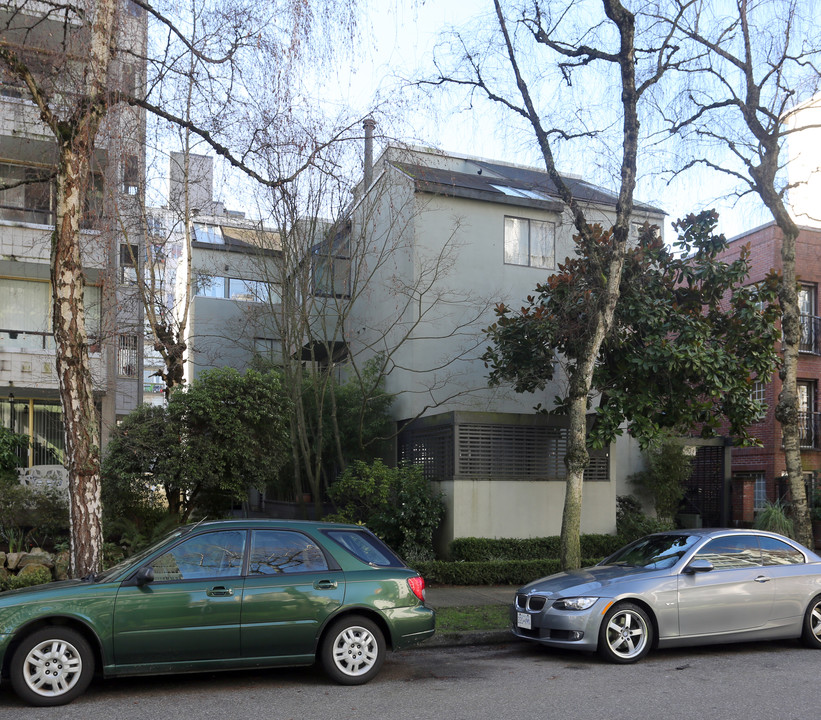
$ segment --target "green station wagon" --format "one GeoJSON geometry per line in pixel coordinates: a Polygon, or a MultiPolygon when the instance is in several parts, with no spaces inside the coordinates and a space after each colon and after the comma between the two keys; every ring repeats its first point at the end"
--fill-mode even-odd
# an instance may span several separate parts
{"type": "Polygon", "coordinates": [[[95,576],[0,593],[0,668],[19,696],[32,705],[47,706],[67,703],[85,691],[96,670],[106,676],[190,672],[312,664],[318,660],[332,680],[349,685],[366,683],[378,673],[388,648],[399,649],[429,638],[434,632],[435,612],[424,604],[424,581],[371,532],[360,526],[301,521],[233,520],[183,526],[152,547],[95,576]]]}

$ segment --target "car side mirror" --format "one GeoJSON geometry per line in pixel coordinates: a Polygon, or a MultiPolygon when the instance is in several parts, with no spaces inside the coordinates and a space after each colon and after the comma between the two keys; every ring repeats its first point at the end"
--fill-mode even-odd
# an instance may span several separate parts
{"type": "Polygon", "coordinates": [[[694,558],[684,569],[683,573],[690,574],[694,574],[704,572],[708,572],[714,570],[714,565],[708,560],[704,558],[694,558]]]}
{"type": "Polygon", "coordinates": [[[135,575],[135,581],[138,586],[142,586],[154,581],[154,572],[152,566],[142,566],[135,575]]]}

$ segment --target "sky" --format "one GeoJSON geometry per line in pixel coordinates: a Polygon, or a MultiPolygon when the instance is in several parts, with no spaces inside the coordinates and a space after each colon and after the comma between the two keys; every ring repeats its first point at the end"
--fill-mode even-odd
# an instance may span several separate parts
{"type": "MultiPolygon", "coordinates": [[[[517,128],[486,101],[475,100],[470,107],[465,98],[441,89],[432,92],[425,98],[403,87],[400,77],[415,78],[430,75],[434,50],[448,28],[465,28],[469,37],[482,30],[482,26],[495,21],[490,0],[367,0],[369,23],[361,28],[362,38],[356,50],[352,70],[342,63],[324,91],[329,103],[356,109],[365,114],[375,94],[389,104],[395,103],[400,122],[387,131],[405,140],[447,151],[539,167],[544,167],[534,137],[528,129],[517,128]]],[[[635,198],[655,205],[667,211],[669,220],[665,235],[669,240],[673,234],[669,223],[687,213],[714,206],[720,213],[720,230],[730,237],[772,220],[758,198],[749,198],[736,205],[725,197],[731,187],[722,177],[711,171],[693,172],[669,186],[656,175],[642,172],[635,198]]],[[[600,150],[569,154],[560,159],[559,169],[577,174],[612,189],[617,187],[612,175],[602,174],[600,150]]]]}

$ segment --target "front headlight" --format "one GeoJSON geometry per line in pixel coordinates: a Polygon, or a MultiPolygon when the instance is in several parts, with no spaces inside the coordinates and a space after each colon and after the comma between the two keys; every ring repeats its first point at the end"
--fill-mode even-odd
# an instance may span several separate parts
{"type": "Polygon", "coordinates": [[[589,609],[597,601],[598,597],[573,597],[569,598],[564,598],[557,600],[553,603],[553,608],[560,610],[579,611],[589,609]]]}

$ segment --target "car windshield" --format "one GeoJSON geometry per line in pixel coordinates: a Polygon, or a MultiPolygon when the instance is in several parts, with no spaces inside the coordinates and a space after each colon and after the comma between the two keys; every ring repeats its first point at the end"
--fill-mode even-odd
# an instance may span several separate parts
{"type": "Polygon", "coordinates": [[[672,567],[700,537],[696,535],[676,534],[663,534],[644,537],[623,548],[601,562],[600,565],[621,565],[656,569],[672,567]]]}
{"type": "Polygon", "coordinates": [[[143,560],[152,554],[171,539],[181,536],[189,532],[193,525],[178,528],[166,535],[164,537],[147,548],[131,556],[124,559],[113,566],[103,571],[94,577],[95,582],[103,582],[111,579],[126,571],[130,568],[135,567],[141,564],[143,560]]]}

